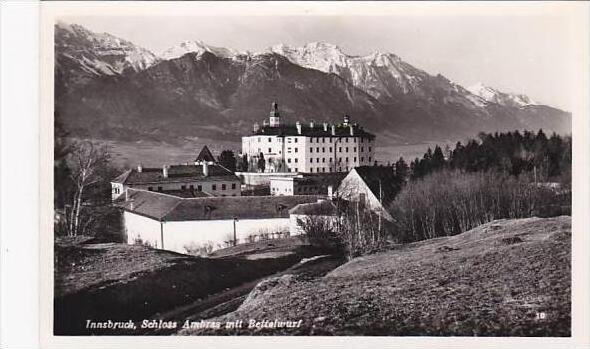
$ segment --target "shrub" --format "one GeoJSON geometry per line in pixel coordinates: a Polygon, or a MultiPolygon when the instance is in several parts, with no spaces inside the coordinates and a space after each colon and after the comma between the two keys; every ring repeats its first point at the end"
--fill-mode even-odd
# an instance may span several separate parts
{"type": "Polygon", "coordinates": [[[408,242],[461,233],[481,224],[497,219],[530,217],[539,213],[543,208],[555,203],[561,197],[553,190],[534,184],[528,173],[516,177],[492,172],[464,173],[457,171],[444,171],[429,175],[423,179],[408,183],[391,204],[390,210],[396,221],[395,232],[396,238],[401,242],[408,242]]]}
{"type": "Polygon", "coordinates": [[[386,228],[386,221],[374,212],[360,202],[353,202],[352,204],[338,207],[337,214],[333,216],[311,215],[305,217],[297,220],[298,224],[307,237],[311,245],[333,250],[344,254],[350,259],[365,254],[374,252],[382,247],[387,243],[387,239],[390,234],[390,230],[386,228]]]}
{"type": "Polygon", "coordinates": [[[183,246],[187,254],[203,257],[206,257],[213,252],[214,246],[214,244],[210,241],[207,242],[202,244],[197,244],[193,242],[189,244],[183,246]]]}

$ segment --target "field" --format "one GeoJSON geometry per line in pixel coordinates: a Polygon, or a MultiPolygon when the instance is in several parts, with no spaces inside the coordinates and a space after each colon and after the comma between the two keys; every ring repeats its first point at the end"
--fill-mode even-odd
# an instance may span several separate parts
{"type": "Polygon", "coordinates": [[[228,321],[255,319],[260,320],[301,321],[301,326],[294,328],[253,328],[206,330],[181,330],[182,335],[384,335],[407,336],[571,336],[571,216],[552,217],[493,221],[459,235],[434,239],[405,245],[393,245],[388,251],[354,259],[322,277],[313,278],[287,275],[267,280],[256,287],[237,311],[209,320],[224,323],[228,321]]]}
{"type": "MultiPolygon", "coordinates": [[[[216,157],[221,151],[226,149],[233,150],[236,155],[241,149],[241,139],[234,142],[213,140],[202,138],[196,138],[189,141],[164,143],[149,141],[126,142],[107,140],[93,140],[96,142],[108,145],[109,147],[114,165],[121,168],[129,168],[137,166],[140,163],[147,167],[159,167],[165,164],[179,164],[187,162],[191,163],[196,157],[203,146],[207,145],[216,157]]],[[[429,146],[434,148],[435,143],[420,143],[418,144],[396,145],[389,145],[377,146],[375,149],[375,156],[376,160],[383,164],[392,163],[403,156],[408,163],[412,160],[417,157],[421,158],[429,146]]]]}

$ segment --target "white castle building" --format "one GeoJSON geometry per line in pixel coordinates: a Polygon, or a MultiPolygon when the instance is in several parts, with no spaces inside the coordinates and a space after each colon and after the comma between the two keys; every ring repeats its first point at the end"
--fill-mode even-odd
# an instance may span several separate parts
{"type": "Polygon", "coordinates": [[[251,164],[255,164],[262,156],[265,160],[265,167],[264,172],[288,172],[311,173],[347,172],[355,167],[372,165],[374,160],[374,144],[375,136],[356,123],[352,124],[348,116],[344,116],[344,120],[341,124],[315,123],[303,124],[299,122],[292,124],[282,124],[277,103],[273,101],[271,108],[269,122],[264,121],[262,126],[255,124],[252,135],[242,137],[242,154],[246,154],[251,164]]]}

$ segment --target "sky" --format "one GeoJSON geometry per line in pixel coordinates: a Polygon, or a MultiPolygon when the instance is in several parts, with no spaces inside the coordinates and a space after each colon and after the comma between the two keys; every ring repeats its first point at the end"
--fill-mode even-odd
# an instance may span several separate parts
{"type": "Polygon", "coordinates": [[[234,48],[238,50],[261,51],[270,46],[280,43],[297,46],[316,41],[331,43],[340,46],[346,54],[365,55],[377,51],[394,53],[410,64],[433,74],[441,74],[465,87],[480,82],[502,91],[526,94],[536,101],[570,111],[573,103],[571,91],[576,72],[576,36],[567,18],[551,14],[535,15],[509,14],[504,15],[483,15],[471,16],[447,14],[438,16],[406,15],[364,16],[347,15],[331,16],[166,16],[83,16],[62,18],[67,22],[80,24],[95,32],[106,32],[133,42],[157,54],[174,45],[187,40],[201,40],[211,45],[234,48]]]}

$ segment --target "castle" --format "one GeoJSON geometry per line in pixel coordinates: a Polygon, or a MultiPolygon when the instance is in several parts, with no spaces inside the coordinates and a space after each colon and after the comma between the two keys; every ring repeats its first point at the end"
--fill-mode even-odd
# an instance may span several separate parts
{"type": "Polygon", "coordinates": [[[252,135],[242,137],[242,154],[246,154],[251,164],[261,158],[265,160],[264,172],[326,173],[339,172],[347,172],[355,167],[371,165],[374,160],[374,145],[375,135],[364,130],[362,126],[350,122],[349,116],[344,116],[343,122],[339,124],[331,124],[325,123],[317,124],[313,121],[307,124],[298,123],[292,124],[282,124],[277,102],[272,102],[268,121],[264,121],[262,126],[254,124],[252,135]]]}

